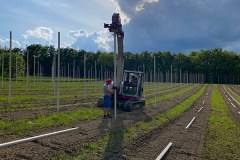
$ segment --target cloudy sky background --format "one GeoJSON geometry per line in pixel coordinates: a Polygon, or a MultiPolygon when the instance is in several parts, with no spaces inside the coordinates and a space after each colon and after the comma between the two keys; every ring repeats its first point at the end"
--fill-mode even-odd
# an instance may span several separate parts
{"type": "Polygon", "coordinates": [[[13,46],[16,47],[24,48],[28,45],[35,43],[39,43],[45,45],[53,45],[57,46],[57,33],[61,31],[61,46],[66,47],[68,46],[77,49],[81,49],[94,52],[98,50],[111,52],[113,49],[113,36],[107,30],[103,28],[103,23],[111,23],[111,17],[114,12],[119,12],[121,17],[125,34],[124,45],[124,50],[135,53],[145,51],[151,51],[151,52],[168,50],[175,53],[181,52],[187,53],[193,50],[220,48],[240,53],[240,0],[141,0],[106,0],[102,1],[98,0],[24,0],[1,0],[0,11],[0,45],[3,47],[9,47],[9,31],[13,31],[13,46]]]}

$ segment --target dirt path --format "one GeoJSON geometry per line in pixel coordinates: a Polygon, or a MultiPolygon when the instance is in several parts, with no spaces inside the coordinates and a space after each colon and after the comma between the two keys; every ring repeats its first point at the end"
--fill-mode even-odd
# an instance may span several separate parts
{"type": "Polygon", "coordinates": [[[75,131],[60,135],[22,144],[17,145],[12,147],[0,148],[0,159],[48,159],[53,156],[62,153],[73,153],[80,148],[84,147],[88,144],[103,136],[116,131],[122,128],[132,124],[140,120],[144,120],[149,119],[160,112],[163,112],[179,103],[199,90],[201,86],[198,86],[193,90],[181,96],[177,97],[172,101],[166,101],[158,103],[157,107],[151,105],[147,106],[142,110],[135,110],[129,113],[125,112],[118,113],[118,117],[116,121],[112,120],[104,120],[100,118],[96,120],[88,122],[84,121],[79,122],[73,126],[63,127],[49,128],[33,132],[31,134],[22,136],[16,135],[8,135],[0,137],[0,142],[2,143],[26,137],[38,135],[41,133],[46,133],[68,128],[76,126],[81,129],[75,131]]]}
{"type": "Polygon", "coordinates": [[[210,95],[211,93],[206,90],[206,93],[187,111],[166,126],[155,131],[151,134],[138,141],[134,146],[133,148],[128,148],[124,150],[123,154],[127,159],[138,160],[156,159],[163,149],[167,146],[169,142],[173,142],[169,152],[165,156],[165,160],[178,159],[184,160],[189,159],[201,159],[202,153],[203,148],[204,138],[206,134],[207,124],[207,119],[210,112],[210,104],[209,95],[207,99],[207,94],[210,95]],[[192,119],[193,117],[197,118],[187,130],[186,127],[192,119]]]}

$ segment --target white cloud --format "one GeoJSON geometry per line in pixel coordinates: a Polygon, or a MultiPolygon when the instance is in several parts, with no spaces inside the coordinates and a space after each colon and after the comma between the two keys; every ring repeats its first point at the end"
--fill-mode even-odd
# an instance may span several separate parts
{"type": "Polygon", "coordinates": [[[135,8],[136,11],[140,11],[144,9],[144,7],[147,3],[151,4],[152,3],[156,3],[160,0],[140,0],[142,1],[138,2],[135,8]]]}
{"type": "Polygon", "coordinates": [[[75,40],[77,38],[82,36],[82,37],[86,36],[84,37],[88,37],[89,35],[86,30],[77,30],[75,31],[70,31],[68,35],[69,37],[75,40]]]}
{"type": "MultiPolygon", "coordinates": [[[[0,37],[0,41],[1,47],[5,47],[5,45],[8,49],[10,46],[9,42],[10,44],[10,39],[1,39],[0,37]]],[[[12,40],[12,48],[20,48],[21,47],[21,43],[20,45],[19,41],[15,40],[12,40]]]]}
{"type": "Polygon", "coordinates": [[[77,30],[75,31],[70,31],[68,35],[73,41],[72,45],[71,46],[77,49],[83,49],[89,51],[95,51],[99,50],[110,51],[111,49],[110,42],[113,40],[109,38],[107,33],[109,32],[106,30],[101,31],[97,32],[89,33],[87,31],[83,30],[77,30]]]}
{"type": "Polygon", "coordinates": [[[98,45],[98,47],[105,50],[106,51],[110,51],[111,49],[111,47],[109,43],[112,42],[112,38],[111,40],[107,35],[108,31],[106,29],[105,31],[101,31],[97,33],[100,35],[96,38],[98,39],[95,39],[95,41],[98,45]]]}
{"type": "Polygon", "coordinates": [[[37,27],[32,30],[30,30],[30,29],[26,31],[26,33],[22,36],[26,39],[30,37],[33,37],[42,39],[47,41],[51,41],[53,38],[53,31],[52,29],[48,27],[44,27],[40,26],[41,27],[37,27]]]}
{"type": "MultiPolygon", "coordinates": [[[[72,45],[66,42],[63,42],[61,45],[62,48],[66,48],[72,45]]],[[[56,46],[57,46],[57,45],[56,44],[56,46]]]]}
{"type": "Polygon", "coordinates": [[[115,8],[115,12],[118,13],[120,13],[121,21],[122,24],[124,25],[129,23],[131,19],[129,18],[131,17],[129,17],[122,11],[120,6],[117,0],[110,0],[113,4],[115,8]]]}

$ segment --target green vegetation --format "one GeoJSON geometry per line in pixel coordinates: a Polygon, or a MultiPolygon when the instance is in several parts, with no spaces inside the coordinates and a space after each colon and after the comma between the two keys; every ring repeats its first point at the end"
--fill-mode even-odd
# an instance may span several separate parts
{"type": "Polygon", "coordinates": [[[58,156],[53,158],[55,160],[62,160],[67,159],[80,160],[85,159],[83,160],[90,159],[109,159],[108,154],[109,150],[118,152],[119,151],[123,148],[131,146],[137,139],[141,137],[145,134],[150,133],[156,129],[173,120],[187,110],[204,92],[206,88],[206,85],[203,87],[196,93],[184,101],[172,108],[163,113],[159,114],[151,119],[152,120],[144,121],[140,121],[133,125],[129,127],[120,129],[120,130],[114,133],[100,138],[96,141],[89,144],[84,148],[81,148],[75,156],[71,156],[64,154],[62,154],[58,156]],[[103,157],[99,156],[103,154],[103,157]]]}
{"type": "Polygon", "coordinates": [[[153,104],[155,101],[158,102],[165,100],[169,100],[168,99],[176,97],[188,92],[192,90],[196,87],[197,87],[197,85],[193,85],[191,86],[190,86],[181,90],[177,91],[174,92],[169,94],[163,95],[159,97],[153,98],[147,100],[146,104],[153,104]]]}
{"type": "Polygon", "coordinates": [[[208,121],[208,132],[205,143],[205,147],[204,151],[205,159],[212,160],[218,159],[231,160],[235,160],[239,159],[240,155],[240,148],[239,150],[240,142],[240,128],[236,121],[233,120],[229,115],[229,110],[222,97],[221,94],[216,85],[214,85],[214,86],[211,99],[211,112],[208,121]]]}
{"type": "Polygon", "coordinates": [[[45,116],[45,115],[39,117],[35,119],[22,119],[15,122],[5,121],[0,121],[0,135],[3,135],[7,133],[15,133],[20,134],[25,133],[29,131],[46,127],[58,126],[71,124],[77,121],[78,120],[92,120],[97,118],[102,115],[102,113],[101,109],[93,108],[95,109],[85,109],[75,110],[74,112],[60,113],[56,113],[49,116],[45,116]]]}
{"type": "MultiPolygon", "coordinates": [[[[11,66],[12,70],[11,74],[12,72],[12,77],[16,77],[16,73],[18,77],[19,76],[22,76],[24,73],[24,59],[22,55],[18,54],[18,50],[17,52],[16,50],[12,52],[12,59],[11,66]],[[17,65],[17,69],[16,67],[17,65]]],[[[9,55],[8,50],[2,51],[1,50],[1,46],[0,48],[0,76],[2,76],[2,67],[4,68],[3,73],[4,77],[8,78],[9,74],[9,55]]],[[[7,80],[6,78],[5,80],[7,80]]]]}

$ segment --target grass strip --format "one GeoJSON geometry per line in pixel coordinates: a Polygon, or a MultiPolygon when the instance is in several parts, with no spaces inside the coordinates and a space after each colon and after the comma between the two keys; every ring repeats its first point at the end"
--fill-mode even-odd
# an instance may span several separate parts
{"type": "Polygon", "coordinates": [[[214,85],[212,94],[211,99],[211,111],[210,115],[208,119],[208,133],[206,138],[205,143],[204,155],[205,159],[213,160],[217,159],[232,160],[239,160],[240,154],[240,148],[239,150],[240,142],[240,128],[237,124],[229,115],[229,109],[226,104],[219,90],[216,85],[214,85]]]}
{"type": "Polygon", "coordinates": [[[84,148],[79,149],[78,153],[74,155],[61,154],[52,158],[54,160],[62,160],[69,159],[73,160],[104,159],[110,159],[108,152],[110,152],[109,151],[118,153],[119,152],[124,148],[131,146],[131,144],[144,135],[151,132],[160,127],[173,120],[179,116],[193,105],[193,104],[204,92],[206,88],[205,84],[200,90],[193,95],[188,98],[184,101],[163,113],[159,114],[151,119],[150,121],[140,121],[133,125],[129,127],[125,128],[123,128],[112,134],[105,136],[102,137],[97,140],[96,141],[89,144],[84,148]]]}
{"type": "Polygon", "coordinates": [[[73,123],[79,120],[92,120],[102,115],[102,109],[98,109],[94,108],[96,109],[82,109],[71,112],[65,113],[59,113],[53,114],[49,116],[44,116],[46,115],[41,116],[36,119],[22,119],[15,122],[7,121],[0,121],[0,135],[3,135],[9,133],[25,133],[28,131],[43,128],[55,126],[68,125],[73,123]]]}
{"type": "MultiPolygon", "coordinates": [[[[152,89],[150,89],[146,92],[145,90],[144,96],[146,97],[150,96],[154,93],[158,94],[162,94],[167,93],[172,91],[175,92],[177,90],[182,89],[187,87],[187,85],[180,84],[176,85],[171,85],[173,86],[168,85],[167,87],[154,84],[153,83],[152,89]]],[[[147,88],[146,86],[145,88],[147,88]]]]}
{"type": "MultiPolygon", "coordinates": [[[[37,104],[39,103],[29,104],[23,104],[7,106],[7,107],[5,106],[1,106],[0,104],[0,111],[11,111],[22,110],[39,109],[56,108],[56,102],[51,102],[53,103],[47,102],[49,103],[41,103],[37,104]]],[[[80,106],[89,105],[94,105],[96,104],[96,100],[94,98],[94,101],[82,102],[78,102],[80,103],[75,102],[73,103],[69,102],[66,104],[65,105],[62,101],[62,105],[61,103],[60,108],[62,107],[66,107],[76,105],[82,105],[80,106]]]]}
{"type": "Polygon", "coordinates": [[[176,97],[184,94],[192,90],[199,85],[193,85],[191,86],[190,86],[181,90],[177,91],[175,91],[175,92],[160,96],[156,98],[152,98],[147,100],[146,103],[146,104],[150,104],[150,105],[155,103],[155,101],[158,102],[165,100],[169,100],[168,99],[176,97]]]}
{"type": "MultiPolygon", "coordinates": [[[[42,96],[34,95],[28,95],[26,96],[13,96],[11,100],[11,102],[27,102],[43,100],[52,100],[56,99],[56,96],[52,95],[40,95],[42,96]]],[[[84,93],[82,92],[78,92],[80,93],[70,94],[69,92],[69,95],[63,95],[59,97],[62,99],[73,99],[75,95],[78,96],[82,97],[82,98],[84,97],[84,93]]],[[[98,96],[102,95],[102,90],[100,93],[100,91],[96,93],[91,93],[91,95],[90,95],[87,93],[85,93],[89,95],[87,96],[98,96]]],[[[4,97],[0,97],[0,102],[6,102],[4,103],[8,102],[8,97],[6,96],[4,97]]]]}

